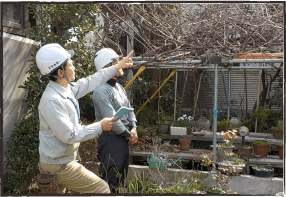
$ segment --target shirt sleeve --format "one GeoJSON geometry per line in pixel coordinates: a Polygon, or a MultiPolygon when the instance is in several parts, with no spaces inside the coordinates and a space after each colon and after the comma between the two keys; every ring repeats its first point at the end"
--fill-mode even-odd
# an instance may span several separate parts
{"type": "MultiPolygon", "coordinates": [[[[129,112],[128,115],[127,119],[128,119],[130,127],[132,128],[137,127],[136,124],[137,120],[134,112],[132,111],[133,112],[129,112]]],[[[132,108],[129,99],[127,102],[127,106],[128,108],[132,108]]],[[[120,85],[119,88],[120,86],[122,90],[127,97],[125,89],[120,85]]]]}
{"type": "Polygon", "coordinates": [[[102,132],[101,124],[98,122],[99,123],[94,123],[87,126],[82,125],[78,124],[75,124],[71,121],[68,110],[65,106],[64,103],[58,100],[52,100],[48,102],[44,108],[42,113],[41,114],[45,119],[52,131],[54,135],[58,138],[63,142],[67,144],[71,144],[84,141],[90,139],[91,139],[101,134],[102,132]]]}
{"type": "Polygon", "coordinates": [[[124,137],[130,137],[131,136],[130,131],[129,133],[126,129],[123,133],[120,134],[124,137]]]}
{"type": "Polygon", "coordinates": [[[116,75],[117,71],[115,68],[115,66],[111,66],[111,67],[106,68],[98,71],[92,75],[89,76],[85,78],[80,79],[76,82],[72,82],[72,83],[74,86],[72,87],[71,85],[71,89],[74,94],[76,99],[78,99],[84,96],[88,93],[91,92],[98,87],[105,83],[111,78],[116,75]]]}
{"type": "MultiPolygon", "coordinates": [[[[107,92],[103,90],[98,90],[96,89],[93,94],[97,96],[93,96],[93,102],[97,109],[99,109],[99,113],[101,114],[101,117],[113,117],[116,111],[115,110],[113,107],[112,100],[110,97],[110,93],[107,92]]],[[[120,119],[116,121],[115,121],[112,127],[112,132],[113,130],[116,134],[120,134],[123,133],[126,129],[126,128],[123,124],[120,119]]],[[[129,131],[126,132],[130,133],[129,131]]]]}

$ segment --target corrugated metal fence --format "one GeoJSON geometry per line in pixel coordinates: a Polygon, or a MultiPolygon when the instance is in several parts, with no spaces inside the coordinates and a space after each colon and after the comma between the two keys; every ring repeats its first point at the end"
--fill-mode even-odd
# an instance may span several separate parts
{"type": "MultiPolygon", "coordinates": [[[[230,91],[228,92],[230,95],[230,114],[236,113],[241,118],[246,115],[246,104],[247,106],[247,112],[252,111],[255,104],[257,100],[258,89],[259,69],[240,69],[238,70],[231,70],[230,79],[231,77],[230,86],[230,91]],[[245,78],[245,73],[246,75],[246,81],[245,78]]],[[[207,116],[211,116],[213,111],[214,97],[214,70],[202,70],[203,73],[202,78],[200,91],[198,100],[197,107],[196,115],[204,111],[207,116]]],[[[194,101],[195,93],[194,76],[192,71],[190,69],[188,76],[183,104],[182,105],[182,113],[184,114],[193,115],[194,111],[194,101]]],[[[218,111],[227,114],[227,101],[224,88],[223,81],[222,73],[219,67],[218,78],[218,111]]],[[[186,75],[186,71],[178,71],[178,95],[182,95],[183,88],[186,75]]],[[[228,89],[229,82],[229,78],[228,69],[223,69],[226,86],[228,89]]],[[[269,94],[270,98],[274,93],[274,87],[278,85],[278,77],[272,84],[269,94]]],[[[275,73],[277,69],[266,69],[266,71],[269,75],[272,71],[272,77],[275,73]]],[[[282,110],[278,107],[273,108],[273,110],[282,110]]],[[[198,77],[200,73],[195,76],[199,79],[198,77]]],[[[262,81],[261,83],[261,92],[262,90],[262,81]]],[[[198,83],[195,88],[198,89],[198,83]]]]}

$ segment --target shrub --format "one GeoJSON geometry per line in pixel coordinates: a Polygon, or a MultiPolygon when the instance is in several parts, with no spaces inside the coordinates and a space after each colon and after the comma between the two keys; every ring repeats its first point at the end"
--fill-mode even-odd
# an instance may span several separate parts
{"type": "MultiPolygon", "coordinates": [[[[73,59],[76,74],[76,80],[87,76],[94,73],[96,71],[93,61],[95,53],[99,49],[98,40],[91,45],[87,45],[88,38],[85,38],[86,34],[95,30],[96,17],[99,7],[97,4],[29,4],[30,12],[34,14],[34,18],[39,21],[39,25],[29,27],[27,30],[29,34],[29,38],[41,43],[43,45],[50,43],[58,43],[66,49],[68,50],[73,49],[75,52],[73,59]],[[66,12],[67,9],[70,12],[66,12]]],[[[39,49],[40,45],[33,50],[31,55],[32,57],[30,61],[31,65],[27,73],[31,74],[20,88],[26,89],[26,94],[24,100],[28,106],[28,112],[37,114],[39,101],[49,81],[47,77],[42,77],[42,83],[38,78],[39,70],[37,67],[35,59],[36,53],[39,49]]],[[[79,100],[81,112],[81,117],[92,118],[94,120],[94,115],[92,101],[90,97],[92,93],[90,93],[79,100]]]]}
{"type": "Polygon", "coordinates": [[[39,122],[37,116],[31,116],[17,124],[15,129],[12,132],[10,137],[8,141],[9,148],[6,154],[7,155],[6,166],[8,168],[8,172],[4,180],[4,192],[16,192],[29,184],[33,177],[34,177],[39,173],[38,167],[39,155],[38,151],[39,141],[39,122]]]}
{"type": "MultiPolygon", "coordinates": [[[[257,118],[257,131],[260,132],[265,132],[265,130],[269,129],[269,120],[271,120],[271,117],[275,115],[276,113],[272,110],[266,109],[265,107],[261,106],[259,106],[258,109],[254,110],[250,112],[250,118],[246,119],[243,120],[243,125],[247,127],[249,130],[250,131],[254,131],[255,129],[255,124],[257,118]]],[[[275,123],[270,123],[273,124],[275,123]]],[[[270,127],[271,129],[271,126],[270,127]]]]}
{"type": "Polygon", "coordinates": [[[149,108],[150,107],[145,106],[136,117],[136,118],[138,122],[137,124],[142,126],[145,127],[149,125],[154,125],[156,124],[156,120],[158,119],[157,111],[149,108]]]}
{"type": "Polygon", "coordinates": [[[281,121],[277,124],[277,126],[273,128],[277,129],[283,129],[283,122],[281,121]]]}

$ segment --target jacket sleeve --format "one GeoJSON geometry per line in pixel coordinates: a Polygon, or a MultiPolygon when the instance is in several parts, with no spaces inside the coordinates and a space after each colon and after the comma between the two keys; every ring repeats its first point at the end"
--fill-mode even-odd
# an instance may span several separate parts
{"type": "Polygon", "coordinates": [[[43,110],[41,114],[45,119],[52,131],[54,135],[58,138],[63,142],[67,144],[71,144],[91,139],[101,134],[102,132],[101,124],[98,122],[99,123],[94,123],[87,126],[82,125],[73,123],[70,118],[68,109],[65,107],[64,102],[63,102],[59,100],[50,100],[52,101],[48,101],[43,110]]]}
{"type": "MultiPolygon", "coordinates": [[[[101,116],[102,117],[113,117],[116,111],[115,110],[113,107],[112,101],[111,100],[113,99],[110,99],[110,93],[107,92],[103,90],[95,90],[93,95],[97,95],[92,97],[93,101],[93,102],[97,109],[99,109],[101,116]]],[[[123,124],[120,119],[116,121],[115,121],[112,127],[112,131],[113,131],[117,134],[121,134],[125,131],[127,131],[129,133],[130,133],[123,124]]]]}
{"type": "Polygon", "coordinates": [[[98,71],[92,75],[89,76],[85,78],[80,79],[76,82],[72,82],[72,83],[74,86],[72,87],[71,85],[71,89],[74,94],[76,99],[78,99],[84,96],[88,93],[92,91],[103,84],[111,78],[116,75],[117,71],[115,68],[115,66],[111,66],[111,67],[106,68],[98,71]]]}

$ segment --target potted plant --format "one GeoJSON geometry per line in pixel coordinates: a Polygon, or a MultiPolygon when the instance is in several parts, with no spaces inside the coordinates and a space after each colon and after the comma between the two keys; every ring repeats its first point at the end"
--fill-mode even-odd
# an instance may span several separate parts
{"type": "Polygon", "coordinates": [[[237,131],[235,130],[229,130],[226,132],[217,133],[220,135],[223,135],[224,141],[223,143],[218,143],[216,147],[217,149],[217,156],[223,158],[230,158],[233,154],[234,156],[233,150],[235,147],[235,146],[229,139],[238,137],[237,136],[237,131]]]}
{"type": "Polygon", "coordinates": [[[278,143],[277,146],[279,154],[280,159],[283,159],[283,141],[282,141],[278,143]]]}
{"type": "Polygon", "coordinates": [[[270,146],[270,143],[267,141],[261,140],[257,140],[252,143],[254,151],[255,154],[260,155],[266,157],[267,157],[270,146]]]}
{"type": "Polygon", "coordinates": [[[270,166],[252,166],[252,168],[254,171],[255,176],[262,177],[269,177],[273,175],[274,169],[270,166]]]}
{"type": "Polygon", "coordinates": [[[217,121],[217,129],[218,133],[220,131],[227,131],[229,129],[230,125],[230,121],[223,119],[225,120],[217,121]]]}
{"type": "Polygon", "coordinates": [[[283,122],[282,121],[278,121],[278,123],[276,127],[272,127],[271,129],[272,129],[273,134],[276,138],[283,137],[283,122]]]}
{"type": "Polygon", "coordinates": [[[251,145],[243,144],[243,146],[241,147],[236,148],[238,149],[236,153],[239,157],[247,157],[251,154],[253,150],[253,146],[251,145]]]}
{"type": "Polygon", "coordinates": [[[191,139],[189,138],[180,138],[179,141],[180,149],[184,151],[188,151],[190,147],[191,139]]]}
{"type": "Polygon", "coordinates": [[[236,175],[242,172],[245,166],[245,165],[244,161],[240,160],[237,158],[233,161],[226,161],[218,162],[218,168],[222,173],[232,175],[236,175]]]}
{"type": "Polygon", "coordinates": [[[168,129],[171,121],[173,117],[166,112],[160,107],[160,111],[158,119],[156,122],[158,130],[159,131],[161,131],[166,132],[168,129]]]}
{"type": "Polygon", "coordinates": [[[176,128],[177,130],[179,129],[175,127],[177,127],[186,128],[184,129],[186,132],[186,134],[190,135],[192,130],[191,129],[190,124],[188,120],[180,119],[179,120],[174,122],[172,125],[170,130],[171,130],[171,135],[175,135],[173,134],[172,133],[177,133],[175,132],[176,128]]]}
{"type": "Polygon", "coordinates": [[[199,119],[196,121],[196,125],[197,127],[200,126],[207,130],[211,129],[210,128],[210,122],[205,116],[201,115],[199,119]]]}

